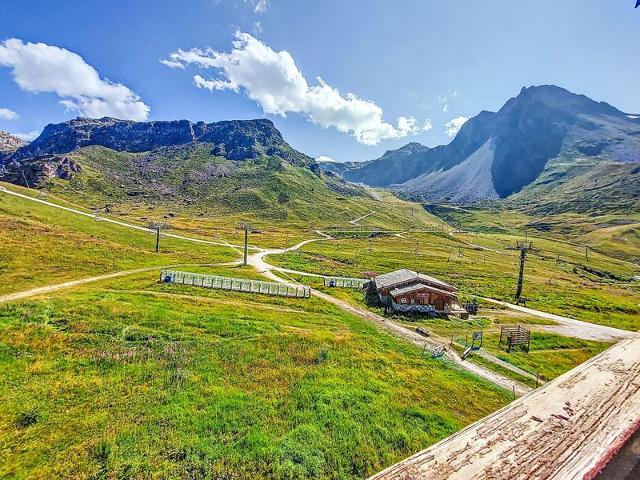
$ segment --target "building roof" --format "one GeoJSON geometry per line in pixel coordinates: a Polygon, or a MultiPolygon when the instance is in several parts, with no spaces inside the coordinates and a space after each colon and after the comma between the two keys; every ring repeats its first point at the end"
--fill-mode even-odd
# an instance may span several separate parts
{"type": "Polygon", "coordinates": [[[395,285],[414,281],[417,283],[429,283],[450,292],[455,290],[455,288],[444,282],[433,277],[410,270],[406,269],[402,269],[380,275],[375,278],[376,289],[393,287],[395,285]]]}
{"type": "Polygon", "coordinates": [[[445,290],[439,289],[433,286],[418,283],[401,288],[396,288],[390,291],[390,296],[395,297],[410,293],[425,290],[436,292],[450,297],[455,297],[455,293],[445,290]]]}
{"type": "Polygon", "coordinates": [[[379,275],[375,277],[375,284],[378,289],[388,287],[413,280],[417,280],[417,273],[413,271],[406,269],[401,269],[399,270],[393,271],[385,274],[379,275]]]}
{"type": "Polygon", "coordinates": [[[457,289],[449,284],[445,282],[425,274],[419,273],[417,274],[420,279],[428,282],[438,286],[444,289],[449,291],[453,291],[457,289]]]}

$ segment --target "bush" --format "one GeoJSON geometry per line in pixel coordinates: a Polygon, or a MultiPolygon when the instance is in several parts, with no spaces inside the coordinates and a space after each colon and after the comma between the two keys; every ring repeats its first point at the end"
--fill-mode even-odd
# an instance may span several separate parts
{"type": "Polygon", "coordinates": [[[16,426],[19,428],[26,428],[34,424],[39,420],[40,416],[37,412],[33,411],[29,411],[27,412],[23,412],[19,414],[15,422],[16,426]]]}

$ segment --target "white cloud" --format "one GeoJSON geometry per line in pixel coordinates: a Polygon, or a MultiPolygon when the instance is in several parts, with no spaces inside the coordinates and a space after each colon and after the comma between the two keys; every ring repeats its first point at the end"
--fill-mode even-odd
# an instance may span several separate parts
{"type": "Polygon", "coordinates": [[[427,131],[432,129],[432,123],[431,119],[426,119],[423,125],[422,129],[423,131],[427,131]]]}
{"type": "Polygon", "coordinates": [[[251,99],[257,102],[266,114],[285,116],[289,113],[299,113],[306,116],[309,120],[325,128],[332,127],[342,132],[349,133],[363,144],[374,145],[385,139],[394,139],[417,133],[424,129],[417,126],[416,118],[399,116],[395,126],[383,119],[383,109],[373,102],[359,97],[352,93],[342,94],[318,76],[315,85],[310,85],[296,64],[290,53],[286,51],[277,52],[248,33],[237,32],[231,52],[227,53],[209,49],[176,50],[162,63],[170,67],[183,68],[187,65],[194,65],[203,69],[215,69],[218,77],[208,79],[198,74],[193,77],[196,87],[212,91],[227,90],[243,92],[251,99]]]}
{"type": "Polygon", "coordinates": [[[32,131],[23,133],[14,133],[10,134],[12,135],[26,141],[31,141],[38,137],[39,136],[41,132],[37,130],[32,131]]]}
{"type": "Polygon", "coordinates": [[[256,21],[253,25],[253,30],[254,34],[259,34],[263,32],[263,27],[261,22],[260,21],[256,21]]]}
{"type": "Polygon", "coordinates": [[[456,135],[464,124],[470,119],[464,116],[460,116],[455,118],[444,124],[446,134],[451,138],[456,136],[456,135]]]}
{"type": "Polygon", "coordinates": [[[8,39],[0,44],[0,65],[11,68],[12,77],[21,89],[30,92],[47,92],[56,93],[61,99],[60,103],[68,110],[90,117],[112,116],[122,119],[143,120],[147,118],[150,109],[134,92],[124,85],[101,78],[98,72],[79,55],[68,50],[42,43],[26,43],[18,39],[8,39]]]}
{"type": "Polygon", "coordinates": [[[177,68],[184,69],[184,64],[181,63],[176,61],[161,59],[163,60],[160,60],[161,63],[171,68],[177,68]]]}
{"type": "Polygon", "coordinates": [[[321,155],[314,160],[319,163],[338,163],[336,160],[331,157],[323,155],[321,155]]]}
{"type": "Polygon", "coordinates": [[[446,113],[449,111],[449,100],[452,99],[456,98],[462,93],[459,91],[455,89],[451,91],[446,95],[437,99],[443,104],[442,111],[446,113]]]}
{"type": "Polygon", "coordinates": [[[16,112],[7,108],[0,108],[0,119],[9,120],[17,119],[19,116],[16,112]]]}
{"type": "Polygon", "coordinates": [[[262,13],[266,11],[268,4],[267,0],[258,0],[255,6],[254,11],[256,13],[262,13]]]}

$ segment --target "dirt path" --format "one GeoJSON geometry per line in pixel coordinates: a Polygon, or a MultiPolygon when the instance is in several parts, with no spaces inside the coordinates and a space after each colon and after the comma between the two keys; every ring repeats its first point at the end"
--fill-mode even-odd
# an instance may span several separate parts
{"type": "MultiPolygon", "coordinates": [[[[276,255],[291,251],[295,251],[307,244],[314,242],[328,240],[332,238],[328,235],[317,232],[322,235],[320,238],[309,239],[301,242],[291,247],[278,249],[271,249],[261,250],[247,257],[247,263],[252,266],[260,273],[271,280],[282,283],[289,283],[279,277],[273,273],[273,270],[280,270],[279,267],[275,267],[264,260],[265,257],[269,255],[276,255]]],[[[293,270],[281,269],[281,271],[293,274],[304,275],[309,275],[305,273],[293,270]]]]}
{"type": "Polygon", "coordinates": [[[372,211],[362,216],[352,220],[350,220],[347,222],[354,226],[359,226],[359,222],[364,219],[376,213],[376,211],[372,211]]]}
{"type": "Polygon", "coordinates": [[[570,318],[525,307],[489,298],[481,297],[483,300],[504,306],[514,310],[518,311],[557,322],[560,325],[544,325],[535,327],[547,331],[576,338],[606,342],[614,342],[632,336],[634,332],[577,320],[570,318]]]}
{"type": "MultiPolygon", "coordinates": [[[[23,291],[0,295],[0,303],[9,302],[44,294],[50,293],[84,284],[140,273],[187,266],[196,266],[196,264],[179,264],[181,265],[160,266],[148,267],[121,271],[64,282],[56,284],[51,284],[23,291]]],[[[230,266],[237,265],[239,262],[228,262],[216,264],[197,264],[197,266],[230,266]]]]}

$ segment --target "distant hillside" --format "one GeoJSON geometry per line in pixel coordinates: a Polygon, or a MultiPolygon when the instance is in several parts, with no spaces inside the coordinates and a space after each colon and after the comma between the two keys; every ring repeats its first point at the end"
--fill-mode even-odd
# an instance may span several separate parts
{"type": "Polygon", "coordinates": [[[577,95],[556,86],[524,87],[517,97],[511,99],[496,113],[484,111],[467,122],[450,144],[431,148],[413,143],[387,153],[378,159],[350,168],[340,173],[348,180],[372,185],[389,186],[408,197],[426,202],[464,204],[508,198],[511,204],[532,207],[531,202],[547,202],[545,211],[609,209],[628,209],[638,205],[640,177],[635,167],[628,165],[640,162],[640,116],[624,113],[603,102],[596,102],[583,95],[577,95]],[[597,199],[616,194],[616,198],[599,205],[597,199]],[[616,178],[618,182],[614,184],[606,178],[616,178]],[[599,179],[593,178],[594,174],[603,176],[599,179]]]}
{"type": "Polygon", "coordinates": [[[0,131],[0,163],[2,163],[3,159],[8,157],[12,155],[15,151],[27,144],[27,142],[21,139],[6,132],[0,131]]]}
{"type": "Polygon", "coordinates": [[[422,173],[422,162],[426,153],[431,149],[416,142],[412,142],[396,150],[389,150],[380,158],[367,162],[361,163],[339,164],[347,166],[342,170],[331,165],[337,172],[342,174],[348,180],[353,182],[364,183],[373,186],[387,186],[402,183],[417,176],[422,173]]]}
{"type": "Polygon", "coordinates": [[[31,187],[44,188],[85,205],[141,204],[154,205],[166,211],[189,209],[202,215],[228,215],[248,213],[263,219],[318,219],[353,218],[351,208],[365,213],[373,209],[371,205],[375,202],[366,189],[351,184],[332,172],[321,172],[314,160],[289,146],[270,120],[231,121],[208,124],[185,121],[165,122],[133,122],[105,118],[96,120],[80,118],[60,124],[48,125],[36,140],[19,148],[5,158],[0,180],[31,187]]]}

